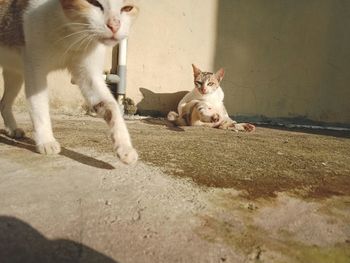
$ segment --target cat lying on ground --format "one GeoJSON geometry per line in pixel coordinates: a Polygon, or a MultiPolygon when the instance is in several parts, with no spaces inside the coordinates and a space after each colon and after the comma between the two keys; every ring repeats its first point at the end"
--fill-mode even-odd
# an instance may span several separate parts
{"type": "Polygon", "coordinates": [[[224,98],[224,94],[220,84],[224,76],[224,70],[221,69],[215,73],[203,72],[194,65],[192,65],[193,69],[195,88],[184,97],[178,104],[178,113],[172,111],[168,113],[168,120],[178,126],[204,126],[222,129],[231,129],[237,131],[246,131],[250,132],[255,130],[255,126],[248,123],[238,123],[230,118],[223,103],[224,98]]]}
{"type": "Polygon", "coordinates": [[[176,112],[169,112],[168,116],[168,120],[172,122],[178,126],[198,126],[215,127],[219,125],[222,120],[221,116],[212,108],[210,104],[204,101],[193,100],[186,104],[182,111],[184,112],[181,119],[176,112]]]}
{"type": "Polygon", "coordinates": [[[120,40],[127,37],[133,20],[138,12],[137,8],[131,4],[127,4],[122,0],[9,0],[0,2],[0,64],[3,68],[4,86],[4,94],[0,103],[0,108],[8,135],[15,138],[20,138],[24,136],[24,131],[18,128],[12,112],[12,106],[24,80],[26,95],[34,128],[37,151],[43,154],[58,154],[61,150],[60,145],[53,136],[49,111],[48,99],[47,76],[52,71],[62,69],[68,69],[89,105],[95,109],[98,114],[102,116],[110,127],[113,146],[119,158],[125,163],[132,163],[136,161],[138,156],[132,145],[128,131],[118,105],[107,87],[102,75],[103,71],[106,46],[113,46],[120,40]]]}

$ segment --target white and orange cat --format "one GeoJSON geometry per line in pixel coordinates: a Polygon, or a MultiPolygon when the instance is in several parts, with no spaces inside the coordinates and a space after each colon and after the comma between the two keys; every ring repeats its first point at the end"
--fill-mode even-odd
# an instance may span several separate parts
{"type": "Polygon", "coordinates": [[[171,111],[168,115],[168,120],[179,126],[204,126],[223,129],[231,129],[237,131],[246,131],[250,132],[255,130],[255,126],[248,123],[238,123],[232,120],[229,116],[223,102],[224,98],[224,93],[220,85],[225,73],[224,69],[222,68],[215,73],[207,72],[202,71],[194,65],[192,65],[193,70],[195,87],[192,91],[185,95],[178,105],[178,113],[171,111]]]}
{"type": "Polygon", "coordinates": [[[37,151],[43,154],[56,154],[60,152],[60,145],[53,136],[49,111],[47,76],[50,72],[61,69],[68,69],[86,100],[106,121],[110,128],[114,148],[119,158],[125,163],[132,163],[136,161],[138,156],[132,145],[128,131],[119,108],[115,100],[106,85],[102,75],[106,48],[114,45],[120,40],[128,36],[130,27],[138,12],[138,8],[133,5],[122,0],[9,0],[0,2],[0,65],[3,69],[4,85],[4,93],[0,103],[0,109],[8,135],[15,138],[24,137],[23,129],[18,128],[12,112],[12,106],[24,80],[25,86],[25,91],[34,128],[37,151]]]}

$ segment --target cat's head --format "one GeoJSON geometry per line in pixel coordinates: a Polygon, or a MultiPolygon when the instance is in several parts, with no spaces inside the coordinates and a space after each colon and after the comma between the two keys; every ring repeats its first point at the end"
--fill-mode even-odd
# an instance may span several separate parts
{"type": "Polygon", "coordinates": [[[198,68],[194,65],[192,63],[194,78],[194,82],[195,86],[200,93],[204,95],[205,94],[209,94],[213,92],[219,87],[220,87],[220,83],[222,80],[224,76],[225,72],[223,68],[219,69],[216,73],[207,72],[203,72],[198,68]]]}
{"type": "Polygon", "coordinates": [[[128,1],[124,0],[60,0],[61,6],[68,21],[67,26],[77,33],[80,31],[82,35],[87,35],[97,41],[107,45],[115,45],[120,40],[128,37],[131,24],[138,13],[138,8],[128,1]]]}

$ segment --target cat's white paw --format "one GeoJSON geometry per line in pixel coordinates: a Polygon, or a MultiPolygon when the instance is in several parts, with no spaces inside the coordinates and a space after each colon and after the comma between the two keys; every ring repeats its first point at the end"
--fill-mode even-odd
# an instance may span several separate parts
{"type": "Polygon", "coordinates": [[[135,163],[138,159],[138,155],[136,151],[133,147],[124,145],[120,146],[116,149],[117,155],[123,163],[127,164],[131,164],[135,163]]]}
{"type": "Polygon", "coordinates": [[[172,122],[176,121],[179,117],[179,116],[176,112],[172,111],[170,111],[167,116],[167,119],[172,122]]]}
{"type": "Polygon", "coordinates": [[[49,155],[57,154],[61,152],[61,148],[59,143],[56,141],[52,141],[47,143],[37,145],[37,150],[40,154],[49,155]]]}
{"type": "Polygon", "coordinates": [[[17,128],[13,130],[7,130],[7,135],[12,138],[17,139],[23,138],[25,136],[25,132],[20,128],[17,128]]]}

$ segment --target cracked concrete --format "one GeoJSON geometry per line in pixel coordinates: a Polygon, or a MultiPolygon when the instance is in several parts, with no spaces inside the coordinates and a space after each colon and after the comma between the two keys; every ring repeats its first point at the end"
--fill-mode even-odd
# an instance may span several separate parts
{"type": "Polygon", "coordinates": [[[331,132],[320,134],[307,130],[281,130],[259,127],[254,134],[240,134],[212,129],[192,128],[177,129],[169,127],[160,119],[127,122],[135,145],[142,159],[134,166],[127,166],[120,163],[113,154],[106,127],[102,120],[84,116],[53,115],[54,133],[64,149],[60,155],[47,157],[34,153],[30,121],[26,114],[19,114],[19,123],[26,130],[28,138],[17,142],[0,134],[0,262],[278,262],[350,262],[350,145],[349,134],[342,132],[331,132]]]}

